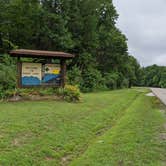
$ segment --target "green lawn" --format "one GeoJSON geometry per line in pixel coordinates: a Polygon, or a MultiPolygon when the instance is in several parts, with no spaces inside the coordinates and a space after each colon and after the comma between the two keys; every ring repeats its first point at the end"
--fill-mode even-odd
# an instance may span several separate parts
{"type": "Polygon", "coordinates": [[[34,102],[6,103],[0,103],[0,166],[25,166],[38,165],[43,166],[47,165],[54,166],[68,165],[81,166],[95,166],[138,165],[166,165],[166,142],[160,139],[160,133],[165,132],[163,126],[165,119],[165,115],[159,111],[160,107],[155,97],[149,97],[145,96],[148,90],[132,89],[130,90],[121,90],[106,92],[93,93],[83,95],[83,102],[76,104],[52,101],[34,102]]]}

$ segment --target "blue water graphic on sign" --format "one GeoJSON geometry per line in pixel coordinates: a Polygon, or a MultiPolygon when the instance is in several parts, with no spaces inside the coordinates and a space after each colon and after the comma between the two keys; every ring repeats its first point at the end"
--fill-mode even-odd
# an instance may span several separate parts
{"type": "Polygon", "coordinates": [[[43,80],[42,78],[42,82],[47,83],[49,83],[57,81],[57,79],[61,76],[58,74],[59,75],[53,74],[45,74],[43,80]]]}
{"type": "Polygon", "coordinates": [[[22,76],[22,85],[27,85],[31,86],[40,85],[41,84],[41,80],[40,82],[39,78],[31,76],[31,77],[24,76],[23,78],[22,76]]]}

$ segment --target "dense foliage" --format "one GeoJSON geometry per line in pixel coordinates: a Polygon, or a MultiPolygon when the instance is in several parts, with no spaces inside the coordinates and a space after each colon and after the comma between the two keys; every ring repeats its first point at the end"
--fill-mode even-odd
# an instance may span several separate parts
{"type": "Polygon", "coordinates": [[[1,56],[0,59],[0,98],[3,98],[5,94],[3,93],[7,90],[10,90],[15,88],[16,86],[16,65],[13,59],[9,57],[9,56],[5,54],[6,55],[1,56]]]}
{"type": "MultiPolygon", "coordinates": [[[[75,59],[68,64],[68,83],[74,85],[78,85],[82,91],[86,92],[98,89],[113,89],[126,87],[130,87],[133,85],[139,84],[141,69],[136,59],[128,54],[127,40],[126,38],[115,25],[118,15],[112,2],[112,0],[64,0],[0,0],[0,52],[5,53],[14,48],[38,49],[45,50],[53,50],[69,52],[76,55],[75,59]]],[[[13,76],[10,79],[12,88],[14,83],[13,77],[14,75],[12,67],[9,65],[10,74],[13,76]]],[[[5,81],[1,78],[1,84],[6,85],[5,81]]],[[[3,74],[4,69],[1,69],[3,74]]],[[[162,86],[165,83],[161,82],[162,86]]]]}
{"type": "Polygon", "coordinates": [[[142,86],[153,87],[157,87],[166,88],[166,67],[162,66],[153,65],[142,69],[141,72],[141,76],[139,81],[137,81],[138,85],[142,86]]]}

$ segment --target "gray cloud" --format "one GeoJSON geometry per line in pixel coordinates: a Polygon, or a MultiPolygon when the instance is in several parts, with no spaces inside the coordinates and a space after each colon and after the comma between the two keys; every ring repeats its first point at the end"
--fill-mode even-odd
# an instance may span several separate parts
{"type": "Polygon", "coordinates": [[[129,53],[137,58],[140,63],[142,66],[146,66],[154,64],[162,65],[166,65],[166,20],[165,22],[166,16],[166,1],[164,0],[113,0],[115,6],[119,14],[119,18],[117,22],[117,25],[121,31],[125,34],[128,39],[129,53]]]}

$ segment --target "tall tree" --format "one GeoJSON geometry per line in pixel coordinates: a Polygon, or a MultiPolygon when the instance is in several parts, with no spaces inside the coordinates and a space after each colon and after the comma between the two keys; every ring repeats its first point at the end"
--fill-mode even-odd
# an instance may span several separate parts
{"type": "Polygon", "coordinates": [[[139,73],[139,65],[135,59],[128,55],[127,39],[116,26],[116,22],[118,15],[114,6],[112,0],[67,0],[0,0],[0,49],[4,51],[9,50],[16,45],[20,48],[52,50],[61,50],[75,54],[76,56],[72,63],[69,64],[69,69],[74,66],[74,70],[81,79],[72,79],[75,80],[83,80],[79,82],[82,87],[86,86],[85,89],[92,89],[99,86],[99,84],[109,87],[122,87],[135,84],[139,73]]]}

